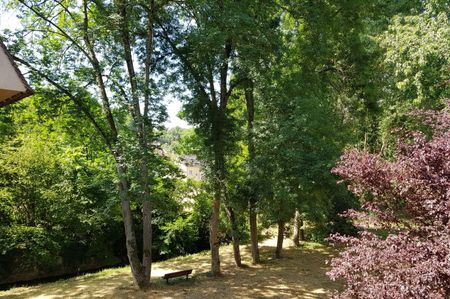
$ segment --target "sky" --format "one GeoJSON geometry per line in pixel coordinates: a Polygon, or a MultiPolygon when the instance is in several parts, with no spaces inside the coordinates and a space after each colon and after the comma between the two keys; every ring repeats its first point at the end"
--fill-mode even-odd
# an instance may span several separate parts
{"type": "Polygon", "coordinates": [[[3,10],[5,9],[0,9],[0,30],[9,29],[17,29],[20,25],[20,24],[14,13],[3,10]]]}
{"type": "Polygon", "coordinates": [[[167,103],[166,106],[167,111],[168,115],[168,120],[164,123],[167,128],[179,127],[183,128],[187,128],[191,127],[187,122],[177,117],[177,114],[181,109],[182,104],[179,100],[173,97],[165,97],[164,101],[167,103]]]}
{"type": "MultiPolygon", "coordinates": [[[[176,97],[168,95],[164,99],[165,104],[166,102],[166,106],[168,117],[167,121],[165,122],[165,126],[168,128],[178,127],[187,128],[191,127],[187,122],[181,119],[177,115],[181,108],[181,103],[176,97]]],[[[6,11],[0,8],[0,32],[5,29],[14,30],[20,28],[20,24],[14,12],[10,11],[6,11]]]]}

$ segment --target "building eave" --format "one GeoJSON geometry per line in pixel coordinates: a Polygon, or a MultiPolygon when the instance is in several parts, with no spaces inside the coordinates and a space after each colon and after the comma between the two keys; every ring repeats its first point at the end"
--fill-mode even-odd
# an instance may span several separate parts
{"type": "Polygon", "coordinates": [[[34,93],[32,89],[21,72],[14,60],[13,56],[11,55],[3,42],[1,38],[0,39],[0,48],[2,49],[13,68],[16,73],[16,74],[23,84],[26,90],[23,92],[19,92],[16,94],[10,97],[0,101],[0,107],[2,107],[11,104],[29,96],[33,94],[34,93]]]}

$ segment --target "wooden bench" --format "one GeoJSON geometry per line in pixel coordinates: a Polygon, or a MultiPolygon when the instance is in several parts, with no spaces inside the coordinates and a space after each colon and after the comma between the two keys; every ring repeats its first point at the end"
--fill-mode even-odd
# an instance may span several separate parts
{"type": "Polygon", "coordinates": [[[163,279],[166,279],[166,283],[168,284],[168,280],[171,278],[179,277],[184,276],[186,276],[186,280],[188,279],[188,275],[192,273],[193,270],[192,269],[188,269],[186,270],[178,271],[165,274],[163,277],[163,279]]]}

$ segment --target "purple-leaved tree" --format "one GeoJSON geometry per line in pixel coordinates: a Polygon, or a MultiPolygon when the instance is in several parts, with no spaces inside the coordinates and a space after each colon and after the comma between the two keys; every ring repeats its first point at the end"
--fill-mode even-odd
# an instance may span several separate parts
{"type": "Polygon", "coordinates": [[[356,237],[332,235],[329,240],[346,245],[346,249],[331,261],[332,270],[327,273],[331,279],[344,279],[346,289],[334,295],[338,298],[450,298],[450,110],[437,111],[418,111],[413,114],[431,128],[433,133],[429,136],[419,132],[411,132],[399,142],[394,160],[386,160],[379,155],[357,150],[346,151],[333,171],[348,185],[350,191],[362,199],[362,209],[358,211],[348,211],[347,215],[366,228],[356,237]]]}

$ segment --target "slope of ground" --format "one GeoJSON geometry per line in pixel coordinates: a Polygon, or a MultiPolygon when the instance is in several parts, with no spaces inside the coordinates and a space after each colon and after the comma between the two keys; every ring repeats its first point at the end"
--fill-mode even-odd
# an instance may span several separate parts
{"type": "Polygon", "coordinates": [[[136,290],[133,286],[128,267],[111,269],[70,279],[35,286],[14,288],[4,292],[0,292],[0,298],[9,298],[13,299],[26,298],[46,299],[55,298],[183,298],[288,298],[327,298],[332,290],[338,288],[339,284],[331,282],[325,274],[327,268],[325,261],[333,256],[333,250],[324,246],[312,243],[305,243],[304,247],[296,248],[287,240],[282,259],[278,260],[273,258],[274,246],[274,240],[267,240],[261,245],[262,264],[254,266],[250,262],[250,252],[248,246],[242,246],[243,262],[247,265],[242,268],[236,268],[233,263],[232,250],[230,246],[221,247],[221,263],[224,276],[219,278],[211,278],[206,275],[209,269],[209,256],[208,252],[177,258],[154,264],[152,275],[153,282],[152,289],[145,292],[136,290]],[[161,278],[165,273],[188,268],[194,269],[193,277],[187,281],[183,279],[173,279],[168,286],[161,278]]]}

